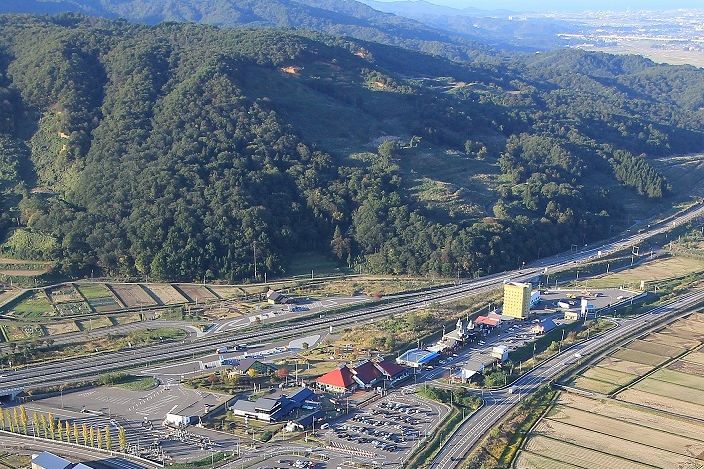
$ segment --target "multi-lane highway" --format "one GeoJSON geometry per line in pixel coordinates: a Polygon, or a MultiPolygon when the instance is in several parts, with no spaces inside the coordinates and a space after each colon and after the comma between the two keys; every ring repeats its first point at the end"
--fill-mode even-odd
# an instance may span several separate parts
{"type": "Polygon", "coordinates": [[[492,427],[496,425],[506,414],[518,404],[519,400],[531,394],[573,364],[576,354],[586,357],[603,349],[617,347],[637,333],[661,327],[665,323],[687,313],[690,308],[704,303],[704,290],[700,290],[683,296],[666,304],[659,306],[636,318],[620,321],[618,326],[588,341],[576,345],[538,366],[518,379],[508,390],[501,390],[485,393],[485,405],[469,418],[465,420],[455,433],[445,443],[433,461],[431,467],[439,469],[444,468],[454,468],[492,427]]]}
{"type": "Polygon", "coordinates": [[[182,342],[154,345],[137,349],[106,353],[88,357],[35,364],[18,370],[4,371],[0,377],[0,395],[14,392],[15,390],[64,384],[84,380],[112,370],[145,366],[158,362],[179,360],[212,353],[215,347],[229,344],[280,340],[312,333],[334,327],[358,323],[362,320],[369,321],[423,307],[428,304],[451,302],[498,287],[508,278],[515,280],[529,279],[545,271],[551,272],[566,268],[572,263],[590,260],[600,254],[605,255],[642,242],[648,238],[663,233],[704,214],[704,205],[697,205],[666,220],[652,225],[647,230],[634,234],[628,233],[603,245],[586,247],[581,251],[567,253],[538,261],[524,269],[492,275],[455,285],[421,293],[401,295],[387,299],[388,304],[340,313],[330,313],[323,317],[316,317],[300,320],[294,323],[280,323],[260,330],[245,332],[235,335],[230,332],[214,334],[207,337],[189,339],[182,342]]]}

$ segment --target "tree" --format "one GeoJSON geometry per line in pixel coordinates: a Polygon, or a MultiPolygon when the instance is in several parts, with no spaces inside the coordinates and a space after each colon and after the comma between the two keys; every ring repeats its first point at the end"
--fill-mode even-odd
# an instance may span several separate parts
{"type": "Polygon", "coordinates": [[[247,370],[247,374],[249,378],[256,378],[258,374],[257,371],[257,370],[252,367],[247,370]]]}
{"type": "Polygon", "coordinates": [[[378,154],[386,159],[390,159],[394,157],[398,148],[397,142],[393,140],[387,140],[379,145],[378,150],[378,154]]]}
{"type": "Polygon", "coordinates": [[[84,447],[89,445],[89,438],[90,436],[88,426],[85,422],[84,424],[83,422],[81,430],[83,443],[84,447]]]}
{"type": "Polygon", "coordinates": [[[213,373],[209,375],[207,379],[211,387],[215,384],[219,382],[219,377],[214,373],[213,373]]]}
{"type": "Polygon", "coordinates": [[[73,432],[74,442],[76,445],[80,444],[79,441],[79,430],[78,425],[76,421],[74,421],[73,426],[73,432]]]}
{"type": "Polygon", "coordinates": [[[56,423],[55,418],[52,413],[48,413],[47,420],[48,430],[49,434],[49,438],[53,440],[55,439],[56,423]]]}
{"type": "Polygon", "coordinates": [[[287,379],[290,373],[290,371],[287,367],[283,366],[285,367],[281,367],[276,370],[276,376],[279,380],[283,380],[287,379]]]}
{"type": "Polygon", "coordinates": [[[331,248],[334,255],[340,260],[341,260],[348,256],[350,248],[350,244],[349,240],[345,239],[342,235],[339,225],[335,227],[335,228],[332,240],[331,241],[331,248]]]}
{"type": "Polygon", "coordinates": [[[64,426],[61,420],[57,418],[56,427],[56,437],[59,441],[63,441],[63,430],[64,426]]]}
{"type": "Polygon", "coordinates": [[[98,427],[96,430],[97,443],[97,447],[98,449],[102,449],[103,447],[103,435],[100,429],[98,427]]]}
{"type": "Polygon", "coordinates": [[[18,433],[19,433],[20,429],[20,420],[19,413],[16,406],[13,408],[12,419],[12,423],[13,421],[12,427],[12,431],[18,433]]]}
{"type": "Polygon", "coordinates": [[[6,426],[6,421],[4,409],[0,407],[0,429],[4,430],[6,426]]]}
{"type": "Polygon", "coordinates": [[[89,445],[90,447],[94,447],[95,445],[95,429],[92,425],[89,429],[89,445]]]}
{"type": "Polygon", "coordinates": [[[26,436],[27,432],[28,422],[28,418],[25,406],[24,405],[20,405],[19,410],[20,408],[20,419],[21,425],[23,429],[23,432],[26,436]]]}
{"type": "Polygon", "coordinates": [[[66,420],[64,425],[65,429],[66,441],[70,443],[71,441],[71,428],[70,424],[68,420],[66,420]]]}
{"type": "Polygon", "coordinates": [[[124,452],[127,448],[127,441],[125,429],[121,426],[120,426],[118,430],[118,439],[120,450],[124,452]]]}
{"type": "Polygon", "coordinates": [[[40,416],[41,422],[41,427],[44,438],[48,438],[49,437],[48,430],[48,426],[47,419],[45,415],[46,414],[41,414],[41,418],[40,416]]]}
{"type": "Polygon", "coordinates": [[[32,416],[33,426],[33,436],[38,437],[40,436],[40,425],[39,416],[37,412],[33,412],[33,418],[32,416]]]}
{"type": "Polygon", "coordinates": [[[110,452],[112,449],[112,443],[110,430],[109,426],[106,426],[104,430],[105,436],[105,449],[109,450],[110,452]]]}

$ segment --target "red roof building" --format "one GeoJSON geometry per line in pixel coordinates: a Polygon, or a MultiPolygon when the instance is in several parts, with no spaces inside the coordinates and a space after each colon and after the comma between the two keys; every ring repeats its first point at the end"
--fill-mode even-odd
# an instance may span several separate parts
{"type": "Polygon", "coordinates": [[[478,316],[475,321],[475,325],[483,325],[489,327],[496,327],[499,325],[500,321],[499,319],[490,318],[486,316],[478,316]]]}
{"type": "Polygon", "coordinates": [[[354,377],[353,372],[345,365],[331,371],[317,379],[316,382],[319,387],[327,391],[337,393],[342,393],[356,389],[358,384],[354,377]]]}

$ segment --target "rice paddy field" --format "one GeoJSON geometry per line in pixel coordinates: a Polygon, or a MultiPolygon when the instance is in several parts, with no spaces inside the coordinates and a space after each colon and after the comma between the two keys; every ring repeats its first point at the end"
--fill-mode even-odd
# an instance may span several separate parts
{"type": "Polygon", "coordinates": [[[514,468],[523,469],[581,468],[585,469],[642,468],[678,469],[683,468],[704,468],[704,352],[701,337],[704,327],[701,314],[694,314],[662,329],[632,342],[584,371],[570,382],[574,386],[597,393],[608,394],[616,398],[593,397],[563,392],[554,406],[533,429],[514,463],[514,468]]]}

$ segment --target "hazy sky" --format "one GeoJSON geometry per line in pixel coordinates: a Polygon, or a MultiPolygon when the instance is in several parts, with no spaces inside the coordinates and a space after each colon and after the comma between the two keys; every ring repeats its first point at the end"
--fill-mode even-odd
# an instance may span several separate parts
{"type": "Polygon", "coordinates": [[[704,1],[700,0],[427,0],[433,3],[456,7],[473,7],[485,9],[508,9],[518,11],[546,11],[550,10],[571,11],[594,9],[624,10],[629,9],[648,9],[661,10],[683,8],[704,8],[704,1]]]}

